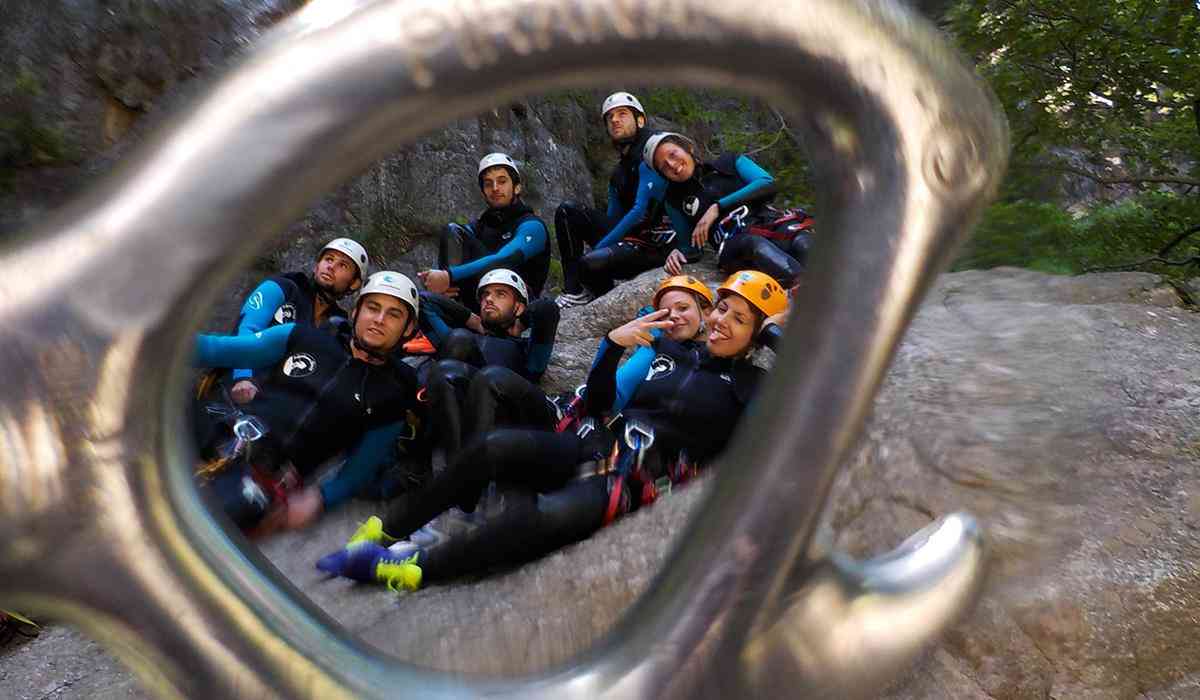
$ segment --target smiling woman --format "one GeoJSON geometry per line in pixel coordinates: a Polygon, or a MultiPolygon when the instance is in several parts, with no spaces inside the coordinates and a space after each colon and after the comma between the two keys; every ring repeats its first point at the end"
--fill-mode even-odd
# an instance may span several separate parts
{"type": "MultiPolygon", "coordinates": [[[[466,4],[393,1],[362,3],[318,32],[298,18],[266,38],[262,49],[141,151],[117,177],[0,259],[7,316],[45,322],[1,325],[3,364],[13,378],[3,399],[4,416],[50,415],[62,423],[62,445],[25,447],[30,433],[8,429],[0,479],[21,481],[47,467],[29,456],[61,451],[71,468],[61,495],[34,512],[4,487],[0,508],[0,593],[21,608],[31,602],[81,623],[110,643],[165,695],[385,696],[399,689],[449,696],[489,693],[526,697],[671,696],[706,689],[726,697],[801,689],[842,697],[875,691],[971,602],[980,580],[980,535],[969,518],[953,517],[875,566],[808,557],[816,518],[916,300],[993,185],[1005,151],[1004,127],[969,71],[944,49],[934,30],[900,8],[816,0],[768,3],[675,0],[665,6],[694,21],[647,20],[660,4],[540,1],[489,5],[500,27],[588,7],[594,23],[537,25],[531,44],[517,46],[435,19],[466,16],[466,4]],[[759,414],[754,431],[733,436],[738,469],[721,471],[706,517],[690,522],[679,553],[605,645],[543,676],[509,681],[436,678],[400,664],[385,664],[337,631],[272,571],[253,569],[239,539],[200,507],[186,466],[193,449],[180,437],[181,351],[197,310],[229,276],[211,272],[252,257],[246,238],[260,244],[316,197],[420,133],[515,94],[600,80],[611,70],[643,70],[648,60],[661,64],[663,79],[742,82],[762,94],[773,88],[784,109],[806,108],[814,117],[801,127],[816,162],[825,168],[830,244],[798,318],[806,329],[836,326],[840,332],[793,338],[764,396],[778,410],[759,414]],[[35,292],[12,281],[47,258],[57,260],[35,292]],[[144,251],[157,265],[129,275],[129,249],[144,251]],[[859,138],[834,140],[832,125],[859,138]],[[184,300],[187,313],[167,313],[184,300]],[[897,634],[896,617],[911,621],[897,634]]],[[[335,334],[281,326],[261,332],[286,348],[311,337],[316,378],[335,334]]],[[[376,416],[390,407],[378,382],[363,382],[362,414],[376,416]]],[[[305,463],[322,455],[319,435],[292,457],[305,463]]],[[[283,424],[305,426],[307,417],[286,415],[283,424]]],[[[357,379],[382,366],[366,361],[357,379]]]]}

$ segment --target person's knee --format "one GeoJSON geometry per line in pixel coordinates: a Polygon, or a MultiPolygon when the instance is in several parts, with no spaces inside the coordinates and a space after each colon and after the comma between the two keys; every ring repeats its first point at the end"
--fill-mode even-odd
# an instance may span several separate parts
{"type": "Polygon", "coordinates": [[[470,385],[470,395],[474,402],[481,400],[489,394],[498,395],[510,392],[514,379],[521,379],[515,372],[508,368],[496,365],[489,365],[480,369],[473,378],[470,385]]]}
{"type": "Polygon", "coordinates": [[[469,362],[478,351],[476,334],[466,329],[454,329],[448,334],[441,347],[442,358],[464,362],[469,362]]]}
{"type": "Polygon", "coordinates": [[[469,384],[475,371],[474,367],[462,361],[454,359],[444,359],[437,362],[430,371],[428,381],[429,387],[442,386],[449,386],[461,390],[466,388],[469,384]]]}

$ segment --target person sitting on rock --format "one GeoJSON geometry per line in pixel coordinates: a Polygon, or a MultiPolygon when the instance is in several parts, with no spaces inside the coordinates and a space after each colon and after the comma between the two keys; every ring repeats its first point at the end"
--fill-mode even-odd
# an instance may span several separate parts
{"type": "MultiPolygon", "coordinates": [[[[420,302],[415,284],[401,273],[386,271],[373,274],[360,291],[349,322],[333,332],[298,323],[280,324],[251,335],[197,335],[193,364],[204,367],[256,367],[263,387],[244,407],[245,414],[256,417],[267,429],[253,449],[263,463],[253,472],[228,464],[205,485],[216,495],[224,510],[242,529],[263,532],[279,527],[299,527],[310,523],[321,513],[353,495],[389,456],[409,410],[416,407],[417,378],[413,369],[396,358],[393,351],[416,332],[420,302]],[[317,487],[286,489],[273,474],[291,465],[302,483],[322,464],[344,450],[349,456],[336,478],[317,487]]],[[[218,454],[218,443],[200,443],[201,456],[211,460],[218,454]]]]}
{"type": "MultiPolygon", "coordinates": [[[[437,437],[436,442],[450,459],[458,450],[464,426],[461,418],[463,406],[472,406],[476,412],[490,409],[470,398],[469,387],[476,372],[482,369],[485,377],[497,383],[490,389],[510,397],[509,403],[518,406],[524,424],[540,425],[546,410],[554,410],[535,386],[547,368],[557,333],[559,310],[550,299],[529,299],[526,284],[515,271],[501,268],[490,271],[480,279],[477,293],[480,309],[478,316],[453,300],[426,293],[422,295],[426,310],[422,317],[422,329],[438,350],[439,359],[424,378],[425,396],[437,437]]],[[[477,419],[472,425],[485,424],[477,419]]]]}
{"type": "MultiPolygon", "coordinates": [[[[505,153],[490,153],[479,162],[478,183],[488,208],[473,222],[465,225],[450,223],[439,241],[438,268],[417,273],[428,292],[457,297],[460,289],[472,291],[476,289],[482,276],[495,268],[515,269],[526,283],[532,299],[540,296],[548,274],[550,257],[549,235],[546,225],[521,199],[522,188],[520,172],[514,160],[505,153]]],[[[468,294],[463,303],[474,312],[480,311],[476,299],[468,294]]]]}
{"type": "MultiPolygon", "coordinates": [[[[765,215],[766,207],[775,194],[774,178],[748,156],[727,153],[712,161],[698,161],[698,148],[692,140],[680,134],[665,131],[648,139],[643,150],[643,161],[670,181],[665,198],[666,210],[677,235],[689,238],[694,252],[700,250],[710,239],[714,227],[721,218],[745,205],[744,220],[749,221],[765,215]]],[[[806,234],[798,233],[785,240],[770,239],[754,235],[738,235],[724,241],[719,250],[718,266],[721,270],[752,269],[764,271],[789,289],[796,285],[803,271],[809,242],[806,234]]],[[[679,274],[689,257],[678,249],[669,255],[664,266],[668,274],[679,274]]]]}
{"type": "MultiPolygon", "coordinates": [[[[365,247],[350,238],[337,238],[328,242],[321,250],[310,272],[298,271],[270,277],[258,285],[245,300],[241,308],[237,324],[236,335],[252,335],[271,326],[292,323],[315,327],[323,327],[345,318],[337,302],[347,294],[358,289],[366,278],[369,261],[365,247]]],[[[230,390],[231,399],[238,404],[248,403],[258,394],[258,388],[250,369],[239,368],[232,371],[233,386],[230,390]]]]}
{"type": "Polygon", "coordinates": [[[563,268],[564,288],[555,301],[563,308],[585,304],[610,290],[616,280],[631,278],[642,272],[663,265],[675,242],[670,230],[661,228],[662,204],[666,183],[663,177],[642,162],[641,151],[652,132],[646,127],[646,113],[639,100],[629,92],[617,92],[607,98],[601,107],[602,118],[619,159],[609,179],[607,214],[570,200],[561,204],[555,213],[555,232],[563,268]],[[591,251],[585,254],[585,246],[591,246],[591,251]]]}
{"type": "Polygon", "coordinates": [[[655,332],[673,328],[667,308],[637,318],[607,333],[608,347],[588,375],[589,415],[606,415],[617,399],[618,364],[626,348],[652,347],[656,357],[619,415],[607,424],[597,421],[589,431],[571,432],[501,429],[475,436],[448,466],[421,490],[393,501],[385,518],[371,517],[354,535],[346,547],[319,560],[319,569],[357,580],[386,582],[389,586],[415,589],[422,584],[533,558],[586,537],[623,514],[653,502],[659,494],[686,480],[725,448],[763,373],[747,359],[764,324],[787,309],[786,291],[772,278],[757,271],[740,271],[719,287],[717,303],[707,316],[708,331],[703,348],[687,347],[655,332]],[[452,506],[471,512],[489,482],[496,482],[504,504],[467,530],[446,538],[417,531],[452,506]],[[414,535],[388,549],[383,542],[414,535]]]}

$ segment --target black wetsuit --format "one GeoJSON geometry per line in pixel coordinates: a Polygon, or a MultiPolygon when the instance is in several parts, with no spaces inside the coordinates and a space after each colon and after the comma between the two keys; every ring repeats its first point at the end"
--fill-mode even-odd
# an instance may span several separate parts
{"type": "Polygon", "coordinates": [[[623,150],[611,176],[608,189],[608,210],[606,214],[572,201],[562,203],[555,213],[555,231],[563,267],[565,293],[577,294],[585,287],[597,297],[612,289],[616,280],[631,278],[644,271],[662,265],[677,240],[662,240],[651,234],[651,229],[660,224],[663,215],[662,200],[667,187],[665,179],[642,162],[642,152],[645,142],[654,132],[641,128],[636,139],[623,150]],[[585,246],[593,249],[585,254],[585,246]]]}
{"type": "MultiPolygon", "coordinates": [[[[695,225],[714,203],[722,217],[745,204],[749,210],[746,221],[752,223],[769,216],[765,209],[775,194],[774,179],[747,156],[726,153],[713,161],[698,163],[691,178],[685,182],[669,184],[665,200],[667,213],[678,235],[690,238],[695,225]]],[[[804,269],[809,243],[807,234],[797,234],[786,240],[776,240],[743,233],[727,239],[719,249],[718,267],[723,271],[731,273],[743,269],[759,270],[773,277],[786,287],[795,285],[804,269]]],[[[700,257],[693,248],[688,260],[700,257]]]]}
{"type": "MultiPolygon", "coordinates": [[[[616,423],[622,446],[624,426],[633,423],[652,430],[655,439],[643,462],[647,472],[632,480],[626,473],[593,474],[586,464],[606,459],[617,437],[602,427],[581,434],[519,429],[500,429],[475,437],[427,487],[393,502],[385,518],[384,529],[389,535],[405,537],[454,505],[471,512],[489,482],[495,481],[504,496],[504,507],[465,536],[450,538],[421,552],[419,562],[428,581],[448,578],[485,567],[540,555],[583,538],[621,514],[642,504],[646,486],[664,478],[677,479],[674,466],[684,450],[689,460],[708,461],[725,447],[763,372],[746,361],[712,358],[705,350],[663,339],[654,344],[657,354],[650,371],[616,423]]],[[[617,392],[615,374],[623,350],[614,344],[601,355],[588,377],[589,415],[599,415],[610,407],[617,392]]]]}
{"type": "MultiPolygon", "coordinates": [[[[446,451],[447,459],[457,453],[463,435],[490,428],[493,422],[462,418],[464,407],[482,410],[482,406],[468,396],[476,369],[488,368],[486,376],[495,386],[479,395],[513,396],[504,404],[527,407],[533,413],[528,418],[540,418],[549,405],[544,396],[535,386],[546,369],[553,349],[560,311],[550,299],[537,299],[530,303],[521,319],[528,331],[519,338],[495,330],[481,335],[463,327],[471,313],[466,307],[446,297],[423,293],[421,323],[423,330],[437,349],[440,360],[421,376],[433,428],[432,440],[446,451]]],[[[515,424],[537,427],[554,427],[552,422],[519,420],[515,424]]]]}
{"type": "MultiPolygon", "coordinates": [[[[271,468],[290,461],[302,478],[309,476],[325,461],[358,444],[368,434],[400,423],[416,404],[416,378],[414,369],[390,357],[383,365],[364,362],[351,353],[349,328],[334,333],[309,326],[286,324],[249,336],[198,335],[195,364],[210,367],[253,366],[265,368],[258,373],[263,389],[243,408],[245,413],[258,417],[269,429],[255,449],[268,456],[271,468]]],[[[350,494],[381,460],[381,455],[373,455],[370,464],[341,476],[356,481],[345,488],[350,494]]],[[[202,456],[212,457],[216,444],[200,444],[202,456]]],[[[340,489],[336,499],[331,498],[333,490],[323,490],[328,500],[338,500],[344,497],[340,489]]]]}
{"type": "Polygon", "coordinates": [[[518,198],[506,208],[488,208],[476,220],[465,226],[453,223],[448,225],[440,240],[438,266],[449,273],[451,286],[460,288],[460,298],[473,311],[478,312],[478,302],[475,295],[479,279],[492,269],[505,268],[515,270],[526,283],[532,299],[540,296],[548,275],[550,256],[550,246],[547,226],[533,211],[518,198]]]}

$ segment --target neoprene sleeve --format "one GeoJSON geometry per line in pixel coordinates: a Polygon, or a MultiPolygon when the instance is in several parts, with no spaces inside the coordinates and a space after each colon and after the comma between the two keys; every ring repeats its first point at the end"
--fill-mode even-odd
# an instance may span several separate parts
{"type": "Polygon", "coordinates": [[[774,178],[756,163],[747,156],[743,155],[737,158],[735,165],[738,175],[746,184],[741,188],[721,198],[718,202],[719,212],[723,215],[745,202],[763,194],[774,186],[774,178]]]}
{"type": "MultiPolygon", "coordinates": [[[[241,308],[236,335],[249,335],[270,327],[276,310],[285,302],[285,296],[281,287],[274,280],[265,280],[248,297],[241,308]]],[[[232,377],[235,382],[239,380],[252,377],[252,369],[238,368],[233,370],[232,377]]]]}
{"type": "Polygon", "coordinates": [[[394,446],[405,424],[403,420],[375,428],[363,435],[349,451],[345,462],[334,478],[324,483],[319,487],[326,511],[331,510],[361,490],[376,472],[377,468],[391,459],[394,446]]]}
{"type": "Polygon", "coordinates": [[[448,271],[451,281],[483,275],[486,270],[498,268],[513,268],[546,250],[549,244],[547,228],[540,220],[530,219],[520,224],[515,231],[512,239],[495,253],[452,267],[448,271]]]}
{"type": "Polygon", "coordinates": [[[289,340],[295,324],[290,323],[275,326],[249,335],[235,335],[197,334],[193,356],[193,365],[197,367],[214,367],[219,368],[252,367],[256,368],[269,366],[283,359],[286,353],[289,340]]]}
{"type": "MultiPolygon", "coordinates": [[[[644,221],[650,208],[650,202],[663,200],[666,190],[666,179],[643,163],[638,168],[638,188],[634,205],[608,233],[593,247],[599,249],[615,244],[637,226],[644,221]]],[[[613,213],[612,196],[610,192],[609,212],[613,213]]],[[[620,212],[619,203],[616,211],[620,212]]]]}

